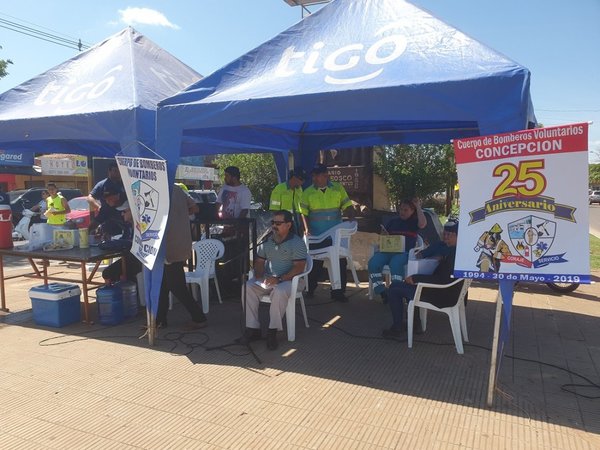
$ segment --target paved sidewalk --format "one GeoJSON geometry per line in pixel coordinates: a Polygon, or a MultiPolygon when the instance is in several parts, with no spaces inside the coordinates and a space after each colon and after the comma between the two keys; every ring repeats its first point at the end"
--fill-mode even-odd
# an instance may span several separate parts
{"type": "MultiPolygon", "coordinates": [[[[412,351],[402,342],[381,340],[380,331],[390,323],[386,305],[368,300],[366,288],[351,288],[349,304],[330,303],[326,284],[306,303],[311,327],[305,329],[298,309],[296,342],[289,343],[281,332],[279,351],[269,352],[263,341],[252,344],[261,364],[244,348],[237,346],[207,352],[207,348],[229,343],[240,334],[240,300],[212,304],[208,328],[190,333],[183,326],[188,318],[178,303],[169,316],[169,328],[163,330],[155,348],[139,338],[144,317],[115,327],[78,324],[55,330],[33,324],[27,291],[35,282],[16,278],[7,282],[10,312],[0,320],[0,448],[118,449],[293,448],[394,448],[487,449],[491,448],[600,449],[600,399],[588,399],[565,391],[567,384],[587,384],[577,373],[600,385],[600,284],[586,285],[567,297],[556,295],[544,285],[521,284],[516,292],[511,341],[501,369],[497,402],[490,410],[485,405],[496,290],[478,283],[470,291],[467,312],[470,342],[461,357],[455,351],[447,319],[434,313],[429,316],[427,333],[417,338],[412,351]]],[[[574,387],[579,394],[599,397],[600,388],[574,387]]],[[[50,270],[63,271],[75,270],[55,265],[50,270]]]]}

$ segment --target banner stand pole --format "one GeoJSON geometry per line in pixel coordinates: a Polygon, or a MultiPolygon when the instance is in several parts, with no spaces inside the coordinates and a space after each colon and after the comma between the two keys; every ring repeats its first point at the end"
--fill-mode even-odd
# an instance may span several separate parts
{"type": "Polygon", "coordinates": [[[496,312],[495,316],[493,340],[490,365],[487,399],[487,406],[491,408],[493,405],[494,395],[496,380],[496,376],[498,356],[499,337],[500,325],[501,327],[502,307],[503,303],[500,291],[499,289],[496,300],[496,312]]]}

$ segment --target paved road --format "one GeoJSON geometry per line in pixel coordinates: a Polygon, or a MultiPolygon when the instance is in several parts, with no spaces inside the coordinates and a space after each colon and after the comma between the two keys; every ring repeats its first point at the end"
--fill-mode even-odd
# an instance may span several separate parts
{"type": "Polygon", "coordinates": [[[589,206],[589,219],[590,233],[594,235],[600,239],[600,205],[595,204],[589,206]]]}

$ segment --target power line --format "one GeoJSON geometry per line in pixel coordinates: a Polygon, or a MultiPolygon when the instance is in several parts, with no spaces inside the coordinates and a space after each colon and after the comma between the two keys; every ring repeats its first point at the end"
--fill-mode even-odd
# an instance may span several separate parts
{"type": "Polygon", "coordinates": [[[570,113],[591,112],[600,112],[600,109],[585,109],[569,110],[549,109],[545,109],[535,108],[536,111],[555,112],[566,113],[570,113]]]}
{"type": "MultiPolygon", "coordinates": [[[[53,33],[42,31],[42,27],[35,25],[38,29],[31,26],[27,26],[17,22],[0,18],[0,28],[4,28],[28,36],[65,47],[81,51],[90,48],[90,44],[82,43],[81,39],[76,40],[73,38],[63,35],[62,36],[53,31],[53,33]]],[[[14,19],[28,24],[28,22],[1,13],[0,15],[14,19]]]]}

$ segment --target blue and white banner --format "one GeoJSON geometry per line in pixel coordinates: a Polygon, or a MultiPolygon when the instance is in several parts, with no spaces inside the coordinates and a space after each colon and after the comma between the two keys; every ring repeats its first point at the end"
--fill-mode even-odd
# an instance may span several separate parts
{"type": "Polygon", "coordinates": [[[590,283],[588,195],[588,123],[527,130],[511,133],[456,140],[454,145],[460,188],[460,225],[454,276],[465,278],[519,281],[585,283],[590,283]]]}
{"type": "Polygon", "coordinates": [[[166,160],[124,156],[116,156],[117,161],[131,210],[134,223],[134,235],[131,253],[145,265],[148,269],[152,270],[159,250],[166,226],[170,203],[166,160]]]}
{"type": "Polygon", "coordinates": [[[29,167],[33,166],[34,160],[34,156],[33,152],[28,152],[12,150],[8,150],[0,149],[0,165],[21,166],[25,167],[29,167]]]}

